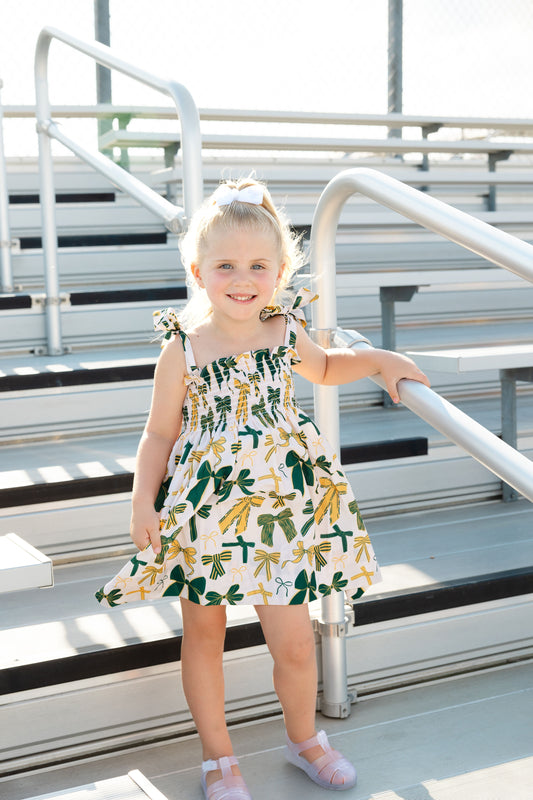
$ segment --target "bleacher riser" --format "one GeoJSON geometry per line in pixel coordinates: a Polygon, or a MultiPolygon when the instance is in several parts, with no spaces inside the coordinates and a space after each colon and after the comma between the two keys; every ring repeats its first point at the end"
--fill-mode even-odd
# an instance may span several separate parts
{"type": "Polygon", "coordinates": [[[141,432],[146,419],[151,400],[152,384],[146,381],[133,381],[28,391],[0,393],[0,444],[78,436],[82,435],[136,431],[141,432]]]}
{"type": "MultiPolygon", "coordinates": [[[[169,281],[182,280],[184,275],[179,256],[177,236],[167,234],[167,244],[73,247],[61,247],[57,250],[61,290],[68,291],[73,287],[119,285],[127,287],[132,284],[161,285],[169,281]]],[[[372,271],[421,270],[428,271],[428,279],[434,270],[486,268],[490,270],[492,266],[483,259],[450,243],[424,232],[411,231],[407,237],[394,235],[390,230],[386,236],[381,232],[378,240],[370,233],[340,229],[336,250],[338,275],[372,271]]],[[[12,254],[14,282],[23,291],[44,288],[44,269],[41,249],[26,249],[12,254]]],[[[490,283],[491,274],[487,271],[487,279],[490,283]]]]}
{"type": "MultiPolygon", "coordinates": [[[[0,445],[77,436],[98,435],[108,432],[117,433],[134,431],[141,432],[150,406],[152,389],[152,381],[136,380],[7,392],[0,392],[0,445]]],[[[495,406],[499,406],[500,388],[497,375],[490,371],[484,371],[476,374],[456,375],[444,373],[433,379],[433,389],[454,401],[485,398],[492,399],[495,406]]],[[[382,401],[382,391],[368,379],[339,387],[339,402],[341,413],[361,413],[364,408],[380,407],[382,401]]],[[[295,380],[298,400],[306,413],[313,414],[313,386],[297,375],[295,380]]],[[[381,426],[372,424],[376,441],[387,435],[388,420],[384,419],[381,426]]],[[[533,397],[533,387],[527,384],[518,384],[518,396],[533,397]]],[[[440,436],[430,434],[430,442],[440,442],[440,436]]],[[[519,430],[528,430],[527,423],[519,421],[519,430]]]]}
{"type": "MultiPolygon", "coordinates": [[[[95,193],[115,191],[110,182],[99,173],[76,158],[70,155],[65,157],[54,156],[54,186],[56,192],[69,193],[95,193]]],[[[39,192],[40,183],[38,158],[29,156],[22,159],[7,159],[7,187],[10,195],[26,195],[39,192]]],[[[146,161],[136,161],[131,173],[143,181],[149,180],[156,163],[155,159],[146,159],[146,161]]]]}
{"type": "Polygon", "coordinates": [[[55,564],[76,562],[123,553],[125,558],[134,553],[135,549],[129,536],[129,526],[131,507],[131,493],[118,493],[111,495],[90,497],[0,509],[0,535],[17,529],[20,536],[54,559],[55,564]]]}
{"type": "MultiPolygon", "coordinates": [[[[164,230],[159,219],[133,201],[127,202],[118,203],[64,203],[56,204],[55,212],[58,235],[79,235],[91,230],[93,234],[122,234],[126,232],[145,233],[159,232],[164,230]]],[[[40,236],[42,231],[41,211],[39,204],[21,205],[11,205],[9,210],[12,235],[16,238],[40,236]]]]}
{"type": "MultiPolygon", "coordinates": [[[[177,247],[177,237],[168,235],[166,245],[121,245],[102,247],[62,247],[58,249],[58,267],[61,291],[66,292],[76,289],[92,287],[105,288],[114,288],[138,286],[154,286],[181,283],[184,279],[177,247]]],[[[23,291],[42,291],[44,287],[44,267],[42,249],[26,249],[12,255],[13,276],[15,285],[23,291]]]]}
{"type": "MultiPolygon", "coordinates": [[[[403,234],[393,229],[371,231],[340,225],[337,232],[336,243],[336,262],[338,274],[374,271],[428,270],[428,278],[433,270],[443,270],[483,268],[501,270],[480,256],[426,230],[414,226],[403,234]]],[[[522,239],[533,240],[533,229],[530,229],[522,239]]],[[[490,282],[490,271],[487,275],[490,282]]]]}
{"type": "MultiPolygon", "coordinates": [[[[66,305],[61,310],[61,326],[64,346],[81,350],[90,348],[107,347],[134,344],[149,344],[154,338],[152,322],[152,313],[156,306],[152,300],[144,303],[131,303],[92,305],[74,307],[66,305]]],[[[36,305],[30,309],[16,310],[3,312],[0,318],[0,352],[30,352],[37,347],[46,353],[46,323],[43,305],[36,305]]]]}
{"type": "MultiPolygon", "coordinates": [[[[121,202],[61,203],[56,204],[55,212],[58,236],[67,232],[72,235],[85,233],[90,228],[95,235],[129,232],[151,232],[165,230],[159,219],[132,200],[121,199],[121,202]]],[[[381,228],[386,225],[399,230],[409,230],[417,227],[413,222],[381,206],[370,205],[360,202],[347,204],[340,218],[339,226],[360,229],[381,228]]],[[[39,204],[12,204],[9,210],[10,224],[13,237],[41,236],[41,214],[39,204]]],[[[531,234],[533,221],[527,205],[527,211],[515,211],[511,209],[486,215],[479,209],[467,207],[463,210],[496,223],[499,227],[523,238],[531,234]]],[[[317,197],[307,206],[287,204],[286,212],[294,226],[307,227],[311,224],[317,197]]]]}

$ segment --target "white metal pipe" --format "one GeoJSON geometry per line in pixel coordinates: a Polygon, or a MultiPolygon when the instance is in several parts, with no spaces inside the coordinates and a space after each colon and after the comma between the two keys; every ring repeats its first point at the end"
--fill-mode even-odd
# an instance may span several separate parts
{"type": "MultiPolygon", "coordinates": [[[[376,170],[364,168],[354,168],[340,173],[330,181],[321,196],[316,208],[312,226],[311,250],[312,272],[335,275],[335,233],[342,207],[348,198],[355,193],[360,193],[393,210],[421,225],[533,283],[533,246],[480,220],[376,170]]],[[[321,283],[320,291],[324,291],[324,285],[330,282],[324,279],[321,283]]],[[[334,282],[332,278],[332,290],[334,293],[334,282]]]]}
{"type": "Polygon", "coordinates": [[[41,209],[43,232],[43,251],[45,263],[46,309],[46,319],[48,350],[52,354],[62,353],[59,285],[53,168],[50,139],[52,135],[109,178],[112,182],[123,188],[161,217],[172,231],[183,227],[179,209],[161,198],[157,200],[149,194],[157,194],[147,187],[143,190],[140,182],[125,173],[121,176],[120,168],[110,162],[104,165],[104,159],[98,154],[90,154],[58,130],[52,122],[48,88],[48,54],[52,39],[56,39],[94,59],[98,63],[115,69],[171,97],[174,102],[181,125],[183,165],[183,189],[185,213],[189,218],[203,201],[203,189],[201,155],[201,138],[198,112],[191,95],[186,88],[174,81],[164,80],[122,60],[107,47],[98,43],[88,43],[52,27],[44,27],[38,38],[35,54],[35,75],[37,127],[39,138],[39,160],[41,180],[41,209]]]}
{"type": "MultiPolygon", "coordinates": [[[[426,386],[416,381],[402,380],[399,384],[399,395],[403,404],[460,447],[500,478],[518,491],[533,503],[533,462],[426,386]]],[[[353,345],[352,349],[369,349],[370,345],[360,341],[353,345]]],[[[372,380],[384,389],[386,383],[378,376],[372,376],[372,380]]]]}
{"type": "MultiPolygon", "coordinates": [[[[181,84],[175,81],[161,78],[125,61],[113,53],[111,49],[99,43],[91,43],[81,40],[54,27],[47,26],[41,30],[36,49],[36,69],[41,67],[47,59],[50,40],[56,39],[94,59],[97,63],[114,69],[137,80],[170,97],[174,102],[181,127],[182,135],[181,147],[184,167],[183,189],[185,212],[188,219],[203,201],[203,193],[200,122],[197,108],[189,91],[181,84]]],[[[50,113],[46,119],[38,115],[38,122],[48,122],[50,113]]],[[[40,88],[47,93],[47,87],[40,88]]]]}
{"type": "Polygon", "coordinates": [[[47,345],[49,354],[59,354],[63,352],[61,329],[58,263],[53,166],[50,139],[45,130],[39,126],[39,120],[48,120],[50,116],[50,106],[48,92],[48,63],[47,59],[50,39],[39,37],[38,45],[39,57],[35,60],[36,113],[38,124],[39,169],[40,175],[40,200],[42,227],[42,244],[45,269],[46,320],[47,345]]]}
{"type": "MultiPolygon", "coordinates": [[[[315,339],[325,346],[332,341],[337,325],[335,277],[336,272],[335,251],[336,230],[343,205],[350,196],[359,192],[528,280],[533,281],[533,247],[375,170],[360,168],[339,173],[325,188],[316,207],[311,230],[311,268],[313,287],[321,297],[313,309],[313,326],[316,330],[315,339]]],[[[403,380],[400,387],[400,397],[404,404],[454,441],[508,483],[533,501],[533,466],[531,462],[420,383],[403,380]]],[[[348,710],[346,655],[344,640],[331,636],[322,636],[322,645],[324,709],[333,716],[342,716],[339,698],[344,695],[348,710]]],[[[319,426],[335,448],[339,449],[339,420],[338,398],[329,387],[318,387],[315,392],[316,415],[319,426]]],[[[342,624],[344,618],[343,599],[338,593],[322,600],[322,622],[342,624]]],[[[353,346],[363,348],[371,346],[361,341],[353,346]]]]}
{"type": "Polygon", "coordinates": [[[113,184],[131,196],[147,209],[163,220],[167,228],[174,233],[180,233],[185,228],[185,215],[182,209],[170,202],[154,191],[143,182],[123,169],[99,152],[90,152],[69,137],[54,123],[51,122],[42,126],[49,136],[63,144],[81,159],[105,176],[113,184]]]}
{"type": "MultiPolygon", "coordinates": [[[[11,239],[9,223],[9,201],[3,132],[3,108],[0,96],[0,291],[8,293],[13,291],[13,282],[11,258],[11,239]]],[[[3,82],[0,79],[0,92],[3,86],[3,82]]]]}
{"type": "MultiPolygon", "coordinates": [[[[321,704],[321,712],[326,716],[341,718],[348,717],[350,710],[350,701],[347,691],[347,668],[345,638],[335,635],[327,635],[323,632],[344,622],[345,614],[343,593],[337,592],[322,600],[321,609],[322,632],[321,637],[321,654],[323,682],[321,704]]],[[[336,451],[340,452],[340,441],[338,388],[334,386],[323,386],[314,384],[314,400],[315,416],[318,428],[326,434],[329,442],[336,451]]],[[[313,339],[322,346],[327,347],[331,345],[326,325],[319,327],[320,313],[325,311],[321,296],[319,303],[313,304],[313,339]]],[[[329,318],[336,318],[336,308],[329,308],[329,318]]]]}

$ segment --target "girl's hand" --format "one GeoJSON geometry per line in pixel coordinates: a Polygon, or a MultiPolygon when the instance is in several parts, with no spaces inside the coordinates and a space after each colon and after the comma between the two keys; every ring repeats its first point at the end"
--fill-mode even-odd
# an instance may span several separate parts
{"type": "Polygon", "coordinates": [[[379,351],[380,361],[379,371],[386,384],[386,389],[394,403],[399,403],[398,382],[404,378],[420,382],[429,387],[431,383],[427,377],[410,358],[398,353],[383,350],[379,351]]]}
{"type": "Polygon", "coordinates": [[[138,507],[133,509],[130,525],[130,535],[133,542],[139,550],[144,550],[150,543],[155,554],[159,553],[161,549],[160,534],[160,518],[153,505],[138,507]]]}

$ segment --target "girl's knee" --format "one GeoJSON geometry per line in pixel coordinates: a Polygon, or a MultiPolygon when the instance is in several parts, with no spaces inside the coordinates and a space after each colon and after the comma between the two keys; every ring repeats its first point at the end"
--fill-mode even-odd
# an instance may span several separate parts
{"type": "Polygon", "coordinates": [[[315,640],[314,633],[307,607],[301,606],[289,607],[274,606],[270,607],[255,607],[260,619],[267,644],[275,662],[281,666],[288,665],[292,667],[307,666],[315,660],[315,640]]]}
{"type": "Polygon", "coordinates": [[[316,657],[315,652],[315,641],[312,629],[300,632],[297,636],[286,637],[285,641],[280,643],[273,655],[275,661],[282,666],[297,670],[305,667],[314,662],[316,657]]]}
{"type": "Polygon", "coordinates": [[[224,607],[205,607],[196,605],[186,600],[182,600],[183,638],[183,642],[206,648],[223,648],[226,629],[226,613],[224,607]]]}

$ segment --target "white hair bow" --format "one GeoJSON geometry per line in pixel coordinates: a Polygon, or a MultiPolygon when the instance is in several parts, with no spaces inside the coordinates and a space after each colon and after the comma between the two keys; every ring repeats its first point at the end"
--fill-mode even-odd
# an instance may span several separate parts
{"type": "Polygon", "coordinates": [[[225,184],[221,184],[216,190],[213,195],[213,201],[219,206],[229,205],[233,202],[242,202],[257,205],[261,205],[263,201],[264,191],[263,187],[259,185],[251,185],[241,189],[233,188],[225,184]]]}

